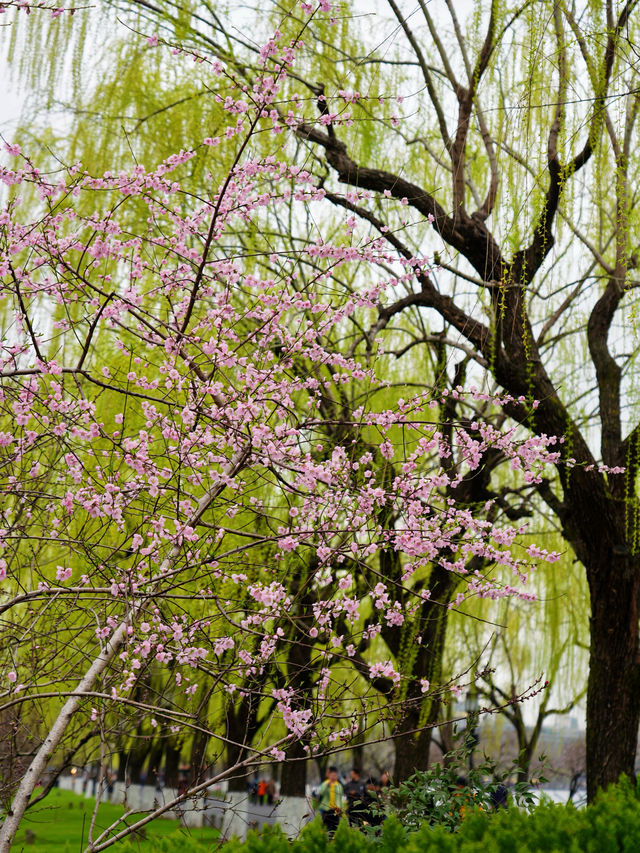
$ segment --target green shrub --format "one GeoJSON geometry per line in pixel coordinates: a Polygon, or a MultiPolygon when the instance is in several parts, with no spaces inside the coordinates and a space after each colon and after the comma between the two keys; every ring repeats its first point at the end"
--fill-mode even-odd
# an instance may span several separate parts
{"type": "Polygon", "coordinates": [[[447,825],[423,823],[417,830],[409,831],[397,816],[391,816],[385,822],[380,836],[368,835],[342,822],[333,839],[329,839],[319,817],[305,828],[298,839],[290,842],[278,827],[266,827],[261,835],[253,831],[244,843],[235,839],[224,846],[225,853],[515,853],[637,853],[640,849],[640,788],[624,778],[599,796],[594,804],[584,809],[544,802],[529,812],[513,807],[498,812],[477,808],[464,815],[455,833],[447,825]]]}

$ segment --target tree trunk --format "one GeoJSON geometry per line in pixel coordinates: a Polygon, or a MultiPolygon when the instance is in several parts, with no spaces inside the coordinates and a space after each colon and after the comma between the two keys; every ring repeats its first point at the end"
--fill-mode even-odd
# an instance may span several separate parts
{"type": "Polygon", "coordinates": [[[122,749],[118,751],[119,760],[118,775],[118,780],[123,782],[128,780],[131,784],[139,784],[140,780],[140,776],[146,760],[151,748],[151,743],[145,745],[142,749],[122,749]]]}
{"type": "MultiPolygon", "coordinates": [[[[228,787],[229,791],[240,792],[245,792],[247,788],[247,781],[250,775],[256,771],[238,770],[228,778],[228,787]]],[[[243,760],[247,757],[248,752],[247,747],[242,745],[237,747],[229,745],[227,749],[227,766],[231,767],[243,760]]]]}
{"type": "MultiPolygon", "coordinates": [[[[227,751],[226,759],[228,767],[232,767],[247,758],[251,742],[256,732],[258,699],[253,695],[253,684],[248,684],[247,694],[241,698],[236,706],[231,698],[227,711],[226,718],[227,751]]],[[[247,779],[256,771],[250,770],[238,770],[228,779],[229,791],[245,792],[247,787],[247,779]]]]}
{"type": "Polygon", "coordinates": [[[192,744],[190,759],[190,779],[193,784],[201,780],[205,764],[206,750],[209,739],[209,735],[203,731],[195,732],[192,744]]]}
{"type": "Polygon", "coordinates": [[[591,594],[590,663],[587,696],[587,725],[586,748],[588,801],[592,801],[598,790],[616,782],[623,772],[633,779],[640,715],[640,690],[638,636],[638,604],[640,596],[640,574],[637,557],[615,555],[615,545],[609,552],[608,565],[586,565],[591,594]]]}
{"type": "Polygon", "coordinates": [[[126,782],[127,771],[128,763],[128,752],[124,749],[119,749],[118,752],[118,772],[117,779],[122,782],[126,782]]]}
{"type": "Polygon", "coordinates": [[[163,741],[157,742],[149,752],[149,759],[147,769],[147,782],[155,784],[158,778],[162,773],[162,760],[164,748],[163,741]]]}
{"type": "MultiPolygon", "coordinates": [[[[395,752],[395,762],[393,780],[396,784],[405,780],[417,771],[426,769],[429,762],[429,755],[433,730],[429,728],[412,734],[401,734],[394,736],[395,752]]],[[[405,717],[405,728],[410,728],[410,721],[405,717]]]]}
{"type": "MultiPolygon", "coordinates": [[[[448,613],[447,604],[451,599],[458,583],[456,576],[435,564],[428,579],[432,598],[423,602],[418,623],[419,643],[412,641],[413,659],[411,666],[411,682],[408,687],[402,716],[395,724],[393,734],[396,751],[394,778],[396,783],[405,779],[417,770],[425,770],[428,766],[433,729],[438,719],[440,708],[438,701],[422,694],[422,680],[426,679],[432,685],[438,685],[442,678],[442,663],[447,626],[448,613]]],[[[396,658],[402,660],[399,650],[395,649],[396,658]]]]}
{"type": "Polygon", "coordinates": [[[440,737],[441,763],[444,768],[449,768],[455,760],[452,754],[456,744],[454,727],[454,723],[448,719],[440,722],[438,727],[440,737]]]}
{"type": "Polygon", "coordinates": [[[293,742],[286,752],[286,758],[282,765],[280,792],[281,796],[289,796],[304,797],[306,792],[307,761],[299,759],[305,759],[307,755],[303,748],[303,741],[298,740],[293,742]]]}
{"type": "Polygon", "coordinates": [[[352,750],[352,767],[356,768],[362,773],[364,766],[364,748],[365,746],[364,737],[360,732],[354,739],[352,750]]]}
{"type": "Polygon", "coordinates": [[[168,742],[166,746],[165,756],[166,763],[165,767],[166,771],[165,781],[167,786],[171,788],[177,788],[179,780],[179,764],[181,752],[181,743],[177,747],[168,742]]]}
{"type": "MultiPolygon", "coordinates": [[[[302,708],[312,701],[314,686],[312,659],[312,646],[308,643],[297,642],[293,633],[288,649],[287,667],[290,687],[295,692],[294,707],[302,708]]],[[[308,744],[308,738],[304,736],[294,741],[286,748],[286,758],[282,766],[280,793],[284,796],[304,797],[306,792],[307,760],[309,753],[304,750],[304,746],[308,744]]],[[[303,584],[316,567],[315,561],[311,562],[307,573],[292,580],[291,589],[293,598],[299,602],[301,613],[306,615],[312,612],[314,600],[313,594],[309,592],[309,588],[303,590],[303,584]]],[[[307,616],[304,627],[308,631],[312,624],[307,616]]]]}

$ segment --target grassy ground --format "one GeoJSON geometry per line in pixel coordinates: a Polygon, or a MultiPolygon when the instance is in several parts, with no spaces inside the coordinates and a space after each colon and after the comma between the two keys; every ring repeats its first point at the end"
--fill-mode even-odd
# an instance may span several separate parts
{"type": "MultiPolygon", "coordinates": [[[[88,832],[95,803],[93,798],[84,798],[71,792],[54,789],[42,803],[27,812],[12,848],[17,853],[80,853],[86,846],[88,832]]],[[[118,853],[133,851],[144,853],[203,853],[217,849],[218,831],[211,828],[186,828],[177,821],[157,819],[146,826],[146,838],[118,842],[108,849],[118,853]]],[[[94,838],[123,814],[123,806],[103,802],[99,808],[94,838]]]]}

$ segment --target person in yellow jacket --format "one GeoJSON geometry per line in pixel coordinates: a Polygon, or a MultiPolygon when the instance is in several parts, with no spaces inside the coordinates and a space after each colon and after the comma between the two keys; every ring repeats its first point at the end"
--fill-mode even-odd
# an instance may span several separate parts
{"type": "Polygon", "coordinates": [[[322,820],[330,836],[332,836],[338,826],[340,818],[344,810],[344,802],[345,798],[343,786],[338,780],[338,772],[336,767],[330,766],[327,771],[327,777],[323,783],[319,787],[316,797],[317,807],[321,814],[322,820]]]}

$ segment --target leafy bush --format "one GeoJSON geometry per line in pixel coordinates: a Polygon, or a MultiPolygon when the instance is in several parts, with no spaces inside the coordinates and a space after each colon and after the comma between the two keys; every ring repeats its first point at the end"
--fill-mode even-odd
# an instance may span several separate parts
{"type": "MultiPolygon", "coordinates": [[[[204,841],[191,836],[183,830],[179,830],[164,837],[153,837],[152,844],[153,853],[175,853],[179,851],[183,853],[208,853],[213,849],[217,849],[218,841],[209,840],[204,841]]],[[[139,840],[131,840],[127,839],[114,846],[114,853],[139,853],[142,848],[139,840]]]]}
{"type": "MultiPolygon", "coordinates": [[[[418,771],[397,787],[392,787],[385,792],[384,801],[373,805],[372,811],[396,815],[405,829],[416,832],[426,820],[433,825],[441,825],[452,831],[456,830],[465,816],[475,808],[487,811],[495,811],[495,799],[502,789],[505,805],[507,801],[506,781],[520,770],[517,763],[500,773],[494,760],[485,756],[481,762],[468,769],[477,743],[474,734],[478,719],[477,714],[470,716],[461,746],[449,752],[446,757],[446,764],[436,764],[424,771],[418,771]],[[458,779],[464,777],[464,784],[458,785],[458,779]]],[[[536,800],[528,783],[522,781],[510,789],[509,801],[529,810],[535,805],[536,800]]],[[[544,764],[544,755],[539,758],[544,764]]],[[[542,775],[540,781],[547,782],[542,775]]]]}

